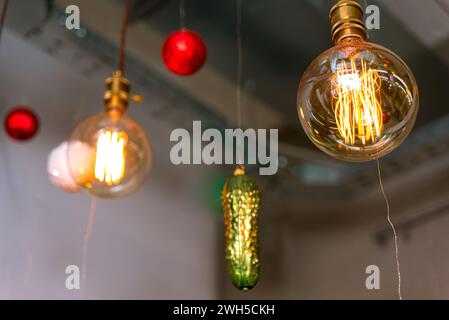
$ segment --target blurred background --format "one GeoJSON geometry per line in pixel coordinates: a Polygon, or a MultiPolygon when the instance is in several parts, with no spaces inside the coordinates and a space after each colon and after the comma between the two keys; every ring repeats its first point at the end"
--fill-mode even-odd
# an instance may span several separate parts
{"type": "MultiPolygon", "coordinates": [[[[395,299],[397,282],[392,233],[387,224],[385,206],[379,187],[375,163],[360,165],[338,162],[318,151],[304,134],[296,114],[296,92],[302,73],[314,57],[331,46],[328,18],[329,0],[243,0],[243,101],[245,126],[253,128],[279,128],[279,173],[273,176],[258,176],[256,167],[249,171],[262,189],[263,203],[260,214],[260,236],[262,276],[256,289],[244,294],[233,288],[225,269],[223,216],[220,207],[220,191],[226,177],[232,173],[232,166],[174,166],[169,159],[171,131],[176,128],[191,129],[193,119],[214,128],[233,128],[235,121],[235,84],[237,60],[235,32],[236,12],[235,1],[213,0],[186,0],[187,27],[202,35],[208,48],[208,60],[199,73],[189,77],[177,77],[166,70],[159,55],[165,36],[179,28],[179,0],[134,0],[127,49],[127,74],[136,92],[144,95],[144,105],[130,108],[130,115],[139,122],[151,138],[154,151],[154,164],[148,181],[136,194],[120,200],[97,200],[97,210],[89,251],[87,290],[83,293],[65,288],[67,265],[81,265],[82,242],[91,200],[89,194],[66,194],[51,184],[46,173],[47,157],[51,150],[68,137],[78,121],[102,111],[103,80],[115,69],[124,2],[117,0],[12,0],[0,48],[0,108],[3,118],[13,106],[26,105],[36,111],[42,124],[35,139],[26,143],[12,142],[3,131],[0,138],[0,298],[125,299],[254,299],[395,299]],[[81,29],[70,31],[65,28],[65,8],[73,3],[81,9],[81,29]],[[381,289],[369,291],[365,287],[367,265],[378,265],[381,272],[381,289]]],[[[367,0],[381,8],[381,29],[369,31],[371,40],[391,49],[406,61],[417,78],[421,95],[418,121],[411,135],[399,149],[381,161],[384,182],[390,200],[393,220],[398,227],[404,299],[449,299],[449,89],[449,0],[367,0]]]]}

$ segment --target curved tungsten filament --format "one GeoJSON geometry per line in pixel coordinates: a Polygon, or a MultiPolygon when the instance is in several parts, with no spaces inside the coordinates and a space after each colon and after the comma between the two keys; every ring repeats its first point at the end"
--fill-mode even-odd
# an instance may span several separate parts
{"type": "Polygon", "coordinates": [[[125,167],[125,147],[127,140],[127,136],[125,132],[113,132],[105,129],[100,135],[97,141],[97,150],[95,164],[95,178],[100,182],[105,183],[109,186],[119,184],[124,175],[125,167]]]}
{"type": "Polygon", "coordinates": [[[340,134],[347,144],[354,145],[360,143],[364,145],[369,141],[375,142],[381,134],[383,129],[382,112],[382,106],[380,96],[381,79],[377,71],[368,68],[364,60],[360,60],[360,66],[358,68],[355,60],[351,58],[349,68],[346,63],[342,63],[337,66],[337,71],[332,82],[333,101],[333,105],[337,127],[340,134]]]}

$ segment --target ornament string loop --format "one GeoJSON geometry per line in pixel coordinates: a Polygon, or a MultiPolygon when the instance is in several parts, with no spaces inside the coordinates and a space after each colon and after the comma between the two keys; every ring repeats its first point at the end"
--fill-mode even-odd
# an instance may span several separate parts
{"type": "Polygon", "coordinates": [[[179,10],[180,20],[180,25],[181,29],[186,29],[186,5],[185,0],[180,0],[179,10]]]}
{"type": "MultiPolygon", "coordinates": [[[[243,54],[242,33],[241,29],[242,21],[242,0],[237,0],[236,23],[236,34],[237,56],[237,66],[236,89],[236,103],[237,123],[237,127],[240,128],[242,127],[243,118],[242,113],[242,97],[241,92],[243,72],[243,54]]],[[[242,141],[238,140],[237,143],[237,150],[236,154],[237,158],[237,164],[244,165],[244,151],[242,155],[242,147],[241,145],[242,141]]]]}

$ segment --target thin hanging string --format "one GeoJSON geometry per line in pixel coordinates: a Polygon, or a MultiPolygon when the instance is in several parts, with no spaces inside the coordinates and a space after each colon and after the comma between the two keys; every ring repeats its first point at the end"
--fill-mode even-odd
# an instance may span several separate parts
{"type": "Polygon", "coordinates": [[[119,59],[118,68],[122,73],[124,72],[125,60],[126,44],[129,21],[130,11],[131,13],[132,0],[126,0],[125,9],[120,37],[119,59]]]}
{"type": "MultiPolygon", "coordinates": [[[[242,114],[241,95],[242,73],[242,64],[243,60],[242,51],[243,50],[242,41],[241,27],[242,19],[242,0],[236,0],[236,35],[237,57],[237,65],[236,88],[236,103],[237,123],[237,127],[240,128],[242,127],[242,114]]],[[[239,139],[237,139],[237,150],[236,154],[237,160],[237,164],[240,168],[244,166],[244,162],[242,161],[241,146],[242,141],[239,139]],[[242,163],[242,165],[239,164],[242,163]]],[[[239,231],[238,242],[238,247],[242,249],[242,235],[239,231]]],[[[238,227],[241,231],[241,216],[239,212],[238,219],[238,227]]],[[[244,265],[243,264],[243,255],[240,254],[240,266],[244,265]]]]}
{"type": "Polygon", "coordinates": [[[2,9],[0,17],[0,41],[3,31],[4,24],[6,19],[6,15],[8,8],[9,4],[9,0],[4,0],[3,3],[2,9]]]}
{"type": "Polygon", "coordinates": [[[399,252],[398,235],[395,227],[391,219],[390,214],[390,206],[389,201],[385,192],[383,183],[381,173],[380,163],[379,158],[376,158],[377,164],[377,170],[379,181],[381,191],[385,201],[387,212],[387,220],[393,232],[394,237],[395,255],[396,266],[397,272],[398,286],[397,288],[398,292],[398,296],[400,300],[404,300],[403,299],[401,291],[401,278],[400,265],[399,252]]]}
{"type": "Polygon", "coordinates": [[[185,0],[180,0],[179,9],[180,21],[180,25],[181,29],[186,29],[186,5],[185,0]]]}
{"type": "MultiPolygon", "coordinates": [[[[236,11],[237,15],[236,20],[236,34],[237,56],[237,66],[236,91],[236,103],[237,123],[237,127],[240,128],[242,127],[242,108],[241,97],[242,75],[243,54],[242,35],[241,29],[242,21],[242,0],[237,0],[237,7],[236,11]]],[[[243,155],[241,153],[241,141],[237,139],[237,163],[243,163],[242,159],[243,155]]]]}
{"type": "Polygon", "coordinates": [[[87,275],[88,256],[89,246],[89,240],[90,240],[93,228],[96,210],[96,199],[93,195],[91,198],[89,212],[87,224],[84,232],[83,241],[82,255],[81,276],[81,287],[82,293],[86,293],[87,275]]]}

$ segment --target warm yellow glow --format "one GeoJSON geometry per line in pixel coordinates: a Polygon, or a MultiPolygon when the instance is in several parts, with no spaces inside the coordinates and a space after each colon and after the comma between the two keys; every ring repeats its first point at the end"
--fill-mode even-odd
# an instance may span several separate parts
{"type": "Polygon", "coordinates": [[[367,68],[366,61],[360,60],[361,68],[357,68],[355,60],[351,59],[349,68],[344,62],[337,67],[336,75],[332,83],[333,87],[334,97],[333,103],[337,127],[346,144],[354,145],[356,142],[360,142],[364,145],[369,141],[375,142],[381,134],[383,129],[382,110],[380,91],[381,80],[377,71],[367,68]]]}
{"type": "Polygon", "coordinates": [[[125,166],[125,148],[127,141],[127,134],[124,132],[115,132],[107,130],[102,131],[97,141],[95,164],[95,178],[97,181],[105,183],[110,186],[119,184],[124,176],[125,166]]]}

